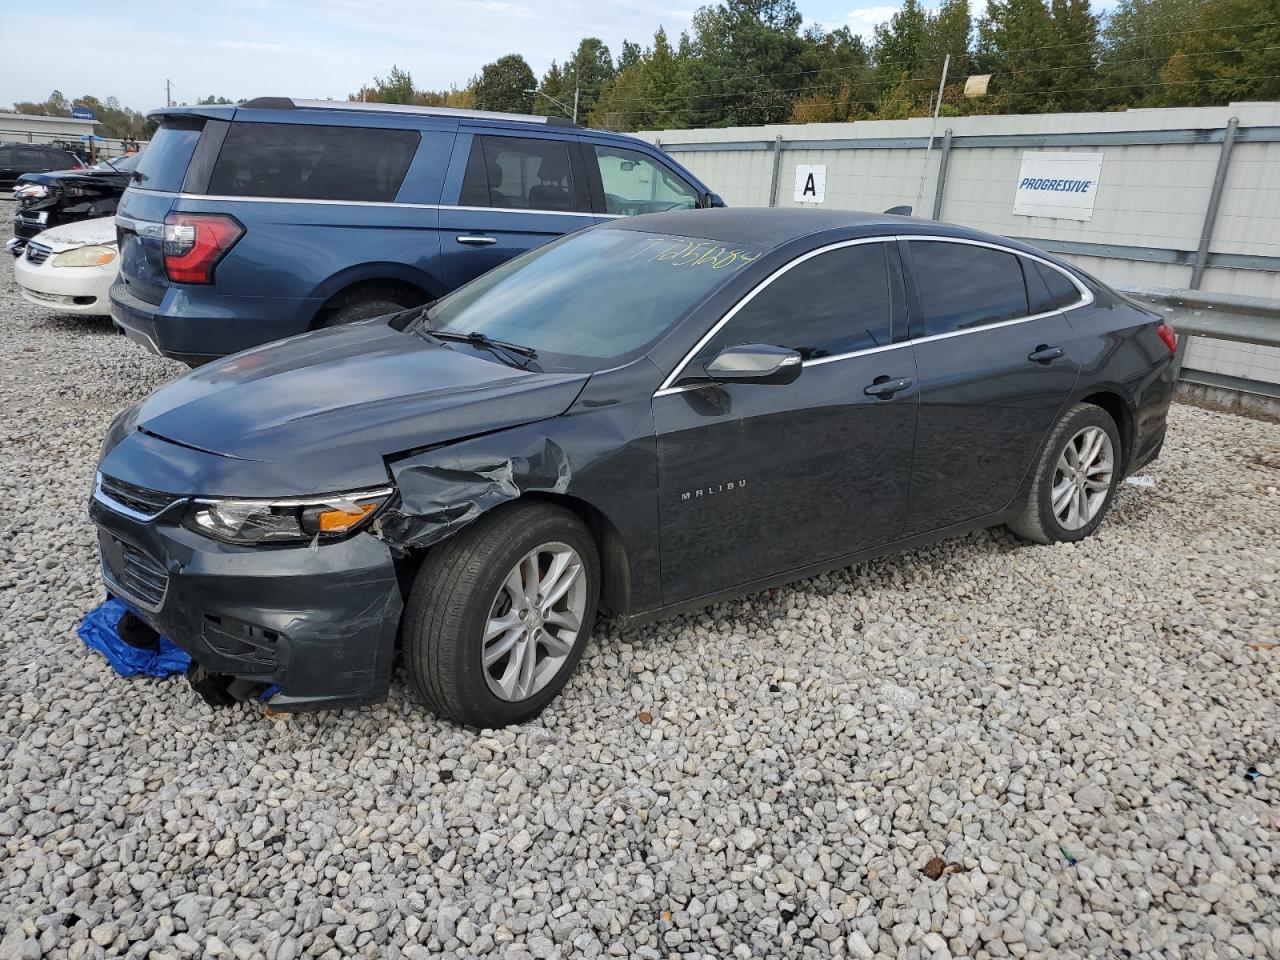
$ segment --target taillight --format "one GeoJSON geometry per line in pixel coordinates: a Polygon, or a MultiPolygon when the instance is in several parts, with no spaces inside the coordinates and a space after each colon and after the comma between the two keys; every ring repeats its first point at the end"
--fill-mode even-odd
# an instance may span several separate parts
{"type": "Polygon", "coordinates": [[[165,218],[163,238],[163,250],[166,273],[172,283],[212,284],[214,267],[245,232],[243,226],[232,217],[224,215],[174,212],[165,218]]]}
{"type": "Polygon", "coordinates": [[[1178,336],[1176,331],[1173,326],[1166,321],[1162,321],[1157,327],[1156,332],[1171,352],[1176,353],[1177,348],[1178,336]]]}

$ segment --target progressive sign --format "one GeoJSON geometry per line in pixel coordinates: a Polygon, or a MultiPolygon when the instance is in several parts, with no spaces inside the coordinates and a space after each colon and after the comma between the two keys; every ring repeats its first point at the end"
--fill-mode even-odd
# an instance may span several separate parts
{"type": "Polygon", "coordinates": [[[1015,215],[1049,217],[1088,221],[1092,219],[1103,160],[1103,153],[1068,153],[1024,152],[1015,194],[1013,211],[1015,215]]]}

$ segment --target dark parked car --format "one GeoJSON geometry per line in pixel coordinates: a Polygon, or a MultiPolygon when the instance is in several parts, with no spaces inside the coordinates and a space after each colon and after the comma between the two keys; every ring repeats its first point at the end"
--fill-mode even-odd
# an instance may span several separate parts
{"type": "Polygon", "coordinates": [[[42,144],[5,143],[0,145],[0,189],[11,189],[16,181],[22,174],[76,168],[82,168],[83,164],[77,156],[62,149],[42,144]]]}
{"type": "Polygon", "coordinates": [[[1176,335],[1166,323],[1072,266],[1022,243],[929,221],[803,209],[671,213],[614,222],[568,236],[493,270],[434,306],[295,338],[211,365],[171,383],[116,419],[105,442],[90,513],[99,528],[106,585],[211,671],[278,687],[271,705],[286,710],[367,703],[385,697],[398,632],[413,685],[434,710],[468,724],[495,727],[537,714],[568,679],[599,610],[628,621],[674,612],[980,527],[1004,523],[1033,542],[1078,541],[1099,526],[1123,477],[1157,457],[1163,443],[1176,335]]]}
{"type": "Polygon", "coordinates": [[[14,195],[17,205],[14,216],[14,238],[7,246],[17,256],[28,241],[44,230],[63,224],[113,215],[141,155],[135,154],[113,159],[105,159],[89,168],[25,174],[15,182],[14,195]]]}
{"type": "Polygon", "coordinates": [[[117,213],[122,268],[112,294],[114,320],[125,332],[155,351],[193,365],[306,330],[348,322],[430,302],[519,253],[582,227],[624,215],[717,205],[719,201],[694,176],[652,145],[632,137],[590,130],[553,118],[395,105],[263,98],[237,106],[174,108],[150,114],[161,124],[117,213]]]}

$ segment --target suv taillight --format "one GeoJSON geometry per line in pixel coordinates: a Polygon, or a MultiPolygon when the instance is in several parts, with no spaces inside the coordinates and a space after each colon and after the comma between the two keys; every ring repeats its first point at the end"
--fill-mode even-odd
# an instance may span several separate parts
{"type": "Polygon", "coordinates": [[[233,217],[219,214],[171,213],[165,219],[163,238],[163,251],[165,268],[169,281],[177,283],[207,284],[213,282],[214,267],[246,231],[233,217]]]}
{"type": "Polygon", "coordinates": [[[1156,332],[1172,353],[1176,353],[1178,337],[1175,328],[1166,321],[1162,321],[1157,327],[1156,332]]]}

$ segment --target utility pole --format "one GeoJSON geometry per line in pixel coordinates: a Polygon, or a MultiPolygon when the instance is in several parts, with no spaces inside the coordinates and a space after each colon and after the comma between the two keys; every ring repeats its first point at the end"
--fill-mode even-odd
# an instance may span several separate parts
{"type": "Polygon", "coordinates": [[[166,106],[171,107],[173,106],[173,102],[171,92],[171,81],[168,79],[165,80],[166,94],[166,106]]]}
{"type": "Polygon", "coordinates": [[[580,91],[579,82],[576,75],[575,77],[575,91],[572,118],[576,125],[578,118],[579,93],[580,91]]]}
{"type": "Polygon", "coordinates": [[[920,179],[915,207],[917,211],[922,201],[924,184],[928,166],[929,155],[931,151],[936,132],[936,127],[940,112],[950,60],[950,54],[946,54],[944,61],[936,102],[933,106],[930,132],[922,164],[920,179]]]}

